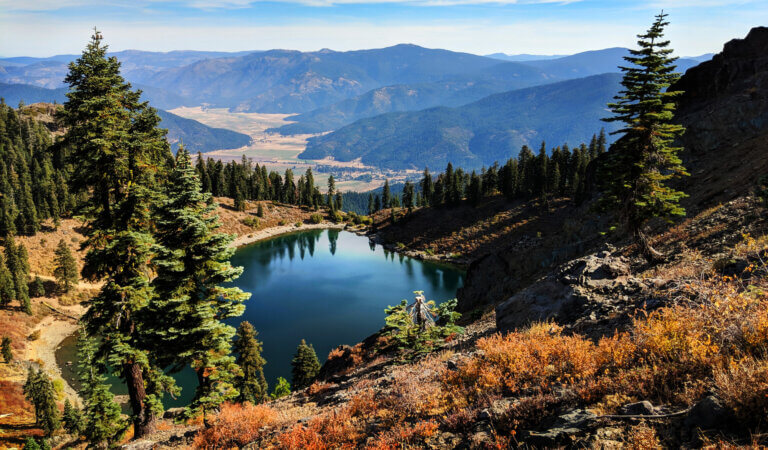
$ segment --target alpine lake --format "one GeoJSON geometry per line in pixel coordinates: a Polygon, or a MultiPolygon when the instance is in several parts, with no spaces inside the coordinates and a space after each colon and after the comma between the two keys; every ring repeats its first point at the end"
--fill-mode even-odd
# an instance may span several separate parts
{"type": "MultiPolygon", "coordinates": [[[[263,357],[267,360],[264,370],[271,392],[279,376],[291,381],[291,361],[301,338],[313,345],[322,364],[331,350],[342,344],[353,345],[376,332],[384,325],[384,309],[405,299],[412,301],[415,290],[423,290],[426,297],[439,303],[454,298],[464,281],[464,272],[451,266],[413,259],[387,250],[370,242],[368,238],[344,231],[332,229],[314,229],[277,236],[239,248],[232,259],[233,265],[244,267],[243,274],[232,284],[252,294],[243,315],[226,321],[235,328],[246,319],[258,330],[257,339],[263,342],[263,357]]],[[[77,389],[75,336],[69,336],[57,349],[56,358],[65,379],[77,389]]],[[[187,405],[193,395],[197,379],[190,368],[173,375],[182,389],[181,395],[174,399],[166,396],[164,403],[167,408],[187,405]]],[[[118,378],[110,377],[113,392],[120,395],[128,393],[118,378]]]]}

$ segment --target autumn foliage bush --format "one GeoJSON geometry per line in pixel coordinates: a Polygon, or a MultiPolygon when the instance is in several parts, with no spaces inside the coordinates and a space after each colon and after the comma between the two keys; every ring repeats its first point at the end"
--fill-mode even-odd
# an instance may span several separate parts
{"type": "Polygon", "coordinates": [[[223,404],[219,412],[213,420],[210,427],[202,429],[196,436],[194,440],[194,446],[198,448],[215,449],[240,447],[256,440],[259,436],[259,430],[276,422],[277,414],[273,409],[265,405],[253,405],[246,403],[244,404],[223,404]]]}

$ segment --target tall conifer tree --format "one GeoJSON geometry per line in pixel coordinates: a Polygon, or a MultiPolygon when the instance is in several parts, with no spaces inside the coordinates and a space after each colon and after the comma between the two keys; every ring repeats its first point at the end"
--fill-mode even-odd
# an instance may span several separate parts
{"type": "Polygon", "coordinates": [[[82,274],[85,279],[103,282],[100,292],[88,302],[89,308],[83,319],[88,335],[101,337],[99,353],[105,355],[126,383],[133,414],[135,438],[143,437],[154,429],[155,419],[162,410],[161,398],[165,391],[173,391],[173,380],[162,372],[152,359],[149,350],[152,345],[146,334],[147,328],[141,323],[142,313],[154,296],[150,280],[152,269],[149,264],[155,253],[150,207],[156,200],[156,176],[166,168],[171,157],[170,148],[164,137],[165,131],[157,128],[160,120],[155,110],[140,102],[140,93],[132,91],[120,74],[120,65],[116,58],[106,56],[107,50],[98,31],[94,31],[92,39],[80,57],[69,65],[69,72],[65,80],[70,88],[61,118],[68,130],[62,142],[69,150],[73,164],[72,187],[77,191],[89,194],[82,212],[88,219],[85,245],[88,249],[82,274]]]}
{"type": "Polygon", "coordinates": [[[230,341],[236,329],[224,323],[225,319],[241,315],[244,310],[243,302],[251,296],[238,288],[222,286],[240,276],[243,268],[231,266],[230,259],[235,250],[230,246],[234,236],[216,232],[220,223],[211,194],[202,192],[200,182],[186,150],[180,147],[176,157],[176,163],[164,188],[166,199],[156,208],[158,255],[155,261],[158,276],[153,282],[157,297],[147,309],[147,321],[157,344],[153,352],[162,365],[178,369],[188,365],[194,369],[198,378],[198,384],[191,407],[192,412],[205,414],[225,401],[235,398],[238,394],[233,385],[233,378],[239,371],[230,352],[230,341]]]}
{"type": "MultiPolygon", "coordinates": [[[[666,20],[667,14],[661,12],[648,31],[638,36],[638,49],[630,50],[631,55],[624,58],[631,66],[620,68],[624,73],[622,84],[623,88],[615,98],[616,102],[608,104],[615,116],[603,120],[623,122],[624,126],[615,132],[623,136],[611,146],[602,178],[604,195],[601,202],[605,208],[617,210],[624,225],[648,259],[653,260],[661,256],[649,243],[644,231],[647,221],[653,218],[669,219],[686,214],[679,202],[686,194],[670,187],[668,181],[688,174],[678,155],[682,149],[674,145],[674,140],[684,132],[684,128],[672,122],[675,108],[674,98],[682,92],[670,92],[665,90],[680,77],[675,71],[674,58],[668,40],[664,40],[664,29],[669,24],[666,20]]],[[[605,141],[602,135],[598,140],[605,141]]]]}
{"type": "Polygon", "coordinates": [[[237,355],[237,363],[242,370],[242,374],[236,378],[236,385],[239,392],[239,401],[247,401],[257,405],[269,399],[268,386],[263,371],[263,366],[267,363],[261,355],[262,349],[262,343],[256,339],[258,333],[249,322],[245,321],[240,324],[237,330],[236,339],[234,345],[234,350],[237,355]]]}

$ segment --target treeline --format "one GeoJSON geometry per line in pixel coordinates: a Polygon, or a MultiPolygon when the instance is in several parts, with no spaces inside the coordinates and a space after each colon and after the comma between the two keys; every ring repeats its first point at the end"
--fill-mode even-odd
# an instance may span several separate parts
{"type": "Polygon", "coordinates": [[[59,218],[72,212],[76,202],[76,197],[70,193],[66,168],[56,151],[52,150],[50,131],[40,122],[25,116],[24,109],[15,110],[0,99],[0,238],[11,234],[24,235],[33,235],[39,230],[43,221],[51,218],[57,223],[59,218]]]}
{"type": "Polygon", "coordinates": [[[343,205],[342,194],[336,191],[333,176],[329,177],[327,194],[323,194],[316,185],[313,172],[310,167],[297,180],[291,168],[287,169],[283,175],[275,171],[268,171],[266,166],[254,165],[245,155],[240,162],[234,161],[227,163],[210,158],[204,159],[201,153],[197,155],[196,170],[202,184],[202,190],[215,196],[232,198],[236,209],[241,210],[245,209],[245,200],[259,201],[263,200],[274,201],[287,204],[304,206],[316,209],[325,206],[338,211],[343,205]]]}
{"type": "MultiPolygon", "coordinates": [[[[606,151],[606,134],[602,129],[599,134],[594,135],[588,145],[583,143],[572,149],[567,145],[554,147],[548,154],[546,144],[542,142],[537,155],[527,146],[523,146],[516,159],[512,157],[502,166],[497,163],[488,168],[483,168],[479,173],[474,170],[470,173],[449,163],[444,171],[435,176],[426,169],[421,180],[417,184],[406,180],[400,195],[394,193],[387,180],[380,194],[373,191],[367,194],[367,213],[371,214],[382,209],[397,207],[456,206],[466,199],[473,205],[478,205],[483,197],[500,193],[510,200],[546,199],[551,196],[572,198],[578,202],[587,194],[586,171],[590,162],[606,151]]],[[[349,203],[355,205],[359,204],[361,195],[347,194],[349,203]]]]}

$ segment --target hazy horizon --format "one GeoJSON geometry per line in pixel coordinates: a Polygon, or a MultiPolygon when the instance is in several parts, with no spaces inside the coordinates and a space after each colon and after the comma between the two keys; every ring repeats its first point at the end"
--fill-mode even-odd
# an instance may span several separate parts
{"type": "Polygon", "coordinates": [[[661,8],[669,14],[668,36],[677,55],[692,56],[718,52],[729,39],[744,37],[752,27],[768,23],[768,5],[758,0],[656,0],[650,1],[562,0],[281,0],[264,2],[245,0],[73,0],[64,2],[45,0],[23,3],[13,0],[0,0],[0,54],[4,57],[28,56],[35,57],[81,53],[95,26],[100,29],[112,51],[137,50],[164,52],[182,49],[231,52],[276,49],[315,51],[325,48],[342,51],[388,47],[401,43],[412,43],[420,46],[484,55],[495,53],[561,55],[612,47],[634,47],[636,33],[646,29],[661,8]]]}

